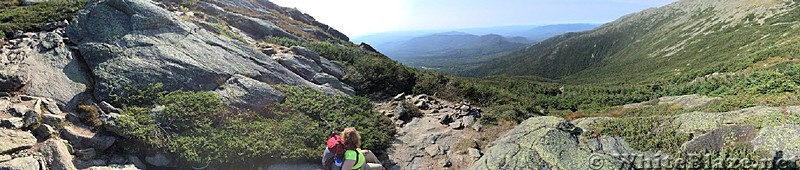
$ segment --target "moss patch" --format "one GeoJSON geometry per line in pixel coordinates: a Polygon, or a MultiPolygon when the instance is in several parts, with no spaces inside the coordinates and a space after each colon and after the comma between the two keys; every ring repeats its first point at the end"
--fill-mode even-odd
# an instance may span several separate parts
{"type": "Polygon", "coordinates": [[[85,5],[88,0],[49,0],[51,1],[44,2],[29,6],[16,6],[18,5],[17,1],[8,2],[4,1],[1,5],[0,10],[0,31],[11,31],[15,30],[34,31],[38,31],[45,23],[67,20],[71,20],[75,13],[85,5]]]}

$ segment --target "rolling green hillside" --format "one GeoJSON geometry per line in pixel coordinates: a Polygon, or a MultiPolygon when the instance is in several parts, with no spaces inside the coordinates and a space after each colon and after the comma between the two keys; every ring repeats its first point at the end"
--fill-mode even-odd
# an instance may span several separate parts
{"type": "Polygon", "coordinates": [[[496,60],[476,66],[460,73],[469,76],[504,75],[524,76],[533,75],[577,83],[640,82],[685,82],[692,79],[717,72],[733,72],[747,68],[757,62],[776,57],[791,58],[800,53],[798,31],[800,15],[799,0],[777,0],[753,1],[747,0],[725,1],[705,0],[693,1],[680,1],[660,8],[650,9],[626,16],[591,31],[567,34],[552,38],[496,60]]]}

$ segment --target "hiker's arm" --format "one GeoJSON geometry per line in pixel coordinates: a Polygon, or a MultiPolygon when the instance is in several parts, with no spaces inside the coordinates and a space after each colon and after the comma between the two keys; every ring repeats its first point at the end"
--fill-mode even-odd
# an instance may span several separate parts
{"type": "Polygon", "coordinates": [[[323,155],[321,160],[323,165],[325,165],[326,161],[331,158],[333,157],[333,155],[327,147],[323,153],[323,155]]]}
{"type": "Polygon", "coordinates": [[[342,169],[344,170],[348,170],[353,168],[352,167],[356,164],[356,161],[354,160],[345,160],[342,165],[342,169]]]}

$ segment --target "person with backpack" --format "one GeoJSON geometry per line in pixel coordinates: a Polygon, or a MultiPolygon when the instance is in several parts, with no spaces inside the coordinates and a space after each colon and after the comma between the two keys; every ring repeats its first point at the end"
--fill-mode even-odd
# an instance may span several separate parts
{"type": "Polygon", "coordinates": [[[369,168],[364,155],[361,150],[360,145],[361,139],[360,134],[355,130],[357,129],[350,127],[352,128],[345,128],[340,135],[332,134],[326,143],[327,147],[322,156],[322,161],[324,170],[336,170],[343,169],[341,170],[358,169],[367,169],[369,168]]]}

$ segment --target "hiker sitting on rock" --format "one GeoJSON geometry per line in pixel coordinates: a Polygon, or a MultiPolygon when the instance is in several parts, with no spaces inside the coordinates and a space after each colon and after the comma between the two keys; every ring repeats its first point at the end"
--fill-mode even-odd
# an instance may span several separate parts
{"type": "Polygon", "coordinates": [[[355,130],[357,129],[350,127],[352,128],[347,128],[339,135],[331,135],[327,142],[327,147],[322,157],[322,161],[325,170],[336,170],[340,169],[344,170],[351,169],[383,169],[379,162],[373,153],[367,150],[361,151],[361,139],[360,134],[355,130]],[[378,164],[371,164],[376,163],[378,164]]]}

